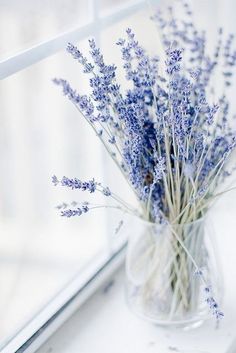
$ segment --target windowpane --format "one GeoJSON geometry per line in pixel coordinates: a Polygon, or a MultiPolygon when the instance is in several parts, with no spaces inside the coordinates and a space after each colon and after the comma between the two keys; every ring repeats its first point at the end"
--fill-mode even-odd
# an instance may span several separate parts
{"type": "MultiPolygon", "coordinates": [[[[122,213],[106,211],[100,209],[76,219],[64,219],[59,216],[56,205],[66,202],[90,200],[95,203],[104,203],[104,198],[93,195],[89,199],[87,194],[54,187],[51,182],[51,175],[78,177],[85,180],[93,177],[109,187],[127,201],[132,203],[134,198],[128,186],[93,132],[69,101],[61,94],[60,89],[52,84],[51,79],[58,76],[69,80],[74,87],[82,94],[88,91],[88,78],[80,69],[79,65],[64,52],[61,52],[1,81],[0,86],[0,103],[1,107],[0,130],[0,157],[1,163],[0,184],[0,311],[0,345],[17,331],[54,297],[84,266],[108,246],[115,246],[120,240],[123,234],[115,235],[115,231],[124,217],[122,213]],[[108,245],[108,235],[110,240],[108,245]]],[[[106,62],[116,64],[120,83],[124,77],[119,49],[115,44],[118,38],[124,35],[125,29],[129,26],[136,30],[138,39],[141,33],[139,22],[141,21],[149,26],[147,31],[155,31],[155,26],[148,20],[148,13],[144,10],[96,34],[106,62]]],[[[78,44],[79,48],[86,53],[88,52],[87,40],[78,44]]],[[[147,44],[148,50],[154,48],[151,42],[147,44]]],[[[141,43],[145,42],[142,34],[141,43]]],[[[150,36],[155,42],[155,35],[150,36]]]]}
{"type": "Polygon", "coordinates": [[[120,0],[115,1],[107,0],[100,0],[100,8],[103,9],[112,8],[112,7],[131,2],[132,1],[120,0]]]}
{"type": "Polygon", "coordinates": [[[0,59],[6,58],[32,46],[38,44],[73,28],[74,27],[78,27],[89,21],[89,1],[77,0],[49,0],[40,0],[35,1],[27,0],[20,1],[14,0],[0,0],[0,59]]]}
{"type": "MultiPolygon", "coordinates": [[[[70,177],[78,176],[86,180],[96,175],[97,180],[104,181],[103,158],[103,151],[97,138],[71,104],[63,97],[59,88],[52,84],[51,79],[60,73],[85,90],[77,64],[62,52],[0,82],[1,111],[0,146],[1,172],[0,177],[0,305],[0,342],[19,328],[41,308],[90,260],[106,247],[106,213],[100,210],[76,219],[62,219],[55,207],[63,202],[87,200],[89,195],[52,186],[51,177],[55,173],[61,178],[64,174],[70,177]]],[[[94,202],[102,201],[92,197],[94,202]]]]}
{"type": "Polygon", "coordinates": [[[105,15],[109,13],[109,12],[113,12],[118,9],[126,6],[126,7],[130,5],[130,4],[137,3],[137,0],[115,0],[117,1],[111,0],[99,0],[99,9],[102,15],[105,15]]]}

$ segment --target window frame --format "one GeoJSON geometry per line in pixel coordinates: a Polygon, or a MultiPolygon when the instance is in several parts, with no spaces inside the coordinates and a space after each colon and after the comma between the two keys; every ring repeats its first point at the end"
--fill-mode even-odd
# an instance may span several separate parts
{"type": "Polygon", "coordinates": [[[96,259],[87,264],[67,286],[53,299],[30,321],[6,344],[1,351],[1,353],[23,353],[33,353],[77,310],[78,310],[89,297],[123,264],[125,256],[125,251],[127,244],[126,242],[121,246],[112,254],[108,251],[101,254],[96,259]]]}
{"type": "MultiPolygon", "coordinates": [[[[94,293],[124,262],[127,240],[123,238],[116,250],[111,251],[108,246],[97,258],[87,265],[77,275],[71,282],[67,285],[37,314],[17,333],[0,347],[0,353],[18,353],[25,352],[29,353],[34,352],[94,293]]],[[[104,29],[139,11],[144,9],[149,5],[156,4],[159,0],[137,0],[129,1],[125,6],[115,7],[115,10],[104,16],[99,15],[99,0],[90,0],[89,5],[91,16],[90,22],[82,26],[79,26],[57,36],[44,42],[31,47],[12,56],[0,61],[0,80],[3,80],[12,75],[58,52],[64,48],[69,41],[73,42],[77,42],[93,35],[99,43],[100,36],[100,32],[104,29]]],[[[110,239],[107,240],[109,246],[110,239]]]]}
{"type": "Polygon", "coordinates": [[[99,16],[99,8],[98,4],[99,0],[89,0],[89,7],[91,14],[90,21],[86,24],[79,26],[48,40],[33,46],[14,55],[6,58],[0,61],[0,80],[2,80],[50,56],[64,49],[68,42],[76,42],[85,39],[89,36],[94,36],[99,39],[100,32],[112,24],[114,24],[144,8],[150,4],[160,1],[158,0],[137,0],[129,1],[128,5],[114,8],[116,9],[109,14],[104,16],[99,16]]]}

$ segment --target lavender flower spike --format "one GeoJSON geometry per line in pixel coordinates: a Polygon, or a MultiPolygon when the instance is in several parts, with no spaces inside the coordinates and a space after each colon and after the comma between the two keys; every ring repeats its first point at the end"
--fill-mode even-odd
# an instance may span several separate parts
{"type": "Polygon", "coordinates": [[[82,53],[81,53],[77,47],[70,43],[68,43],[67,48],[68,53],[70,53],[75,60],[76,60],[83,65],[85,74],[86,73],[89,73],[93,71],[94,67],[91,63],[88,62],[87,58],[84,57],[82,53]]]}
{"type": "Polygon", "coordinates": [[[82,207],[80,208],[72,209],[68,209],[61,211],[61,216],[64,217],[70,218],[71,217],[80,216],[85,213],[86,213],[90,210],[89,209],[87,205],[82,205],[82,207]]]}
{"type": "Polygon", "coordinates": [[[85,181],[83,182],[77,178],[70,178],[63,176],[64,177],[60,180],[58,180],[56,176],[53,176],[53,181],[54,185],[59,185],[67,187],[73,189],[79,189],[83,191],[90,191],[88,192],[93,193],[96,191],[97,187],[98,184],[96,183],[94,179],[88,180],[90,181],[85,181]]]}
{"type": "Polygon", "coordinates": [[[224,313],[220,310],[218,305],[214,298],[212,296],[211,289],[208,285],[208,287],[205,287],[204,292],[205,290],[206,298],[206,303],[208,304],[209,308],[214,316],[215,316],[218,321],[224,317],[224,313]]]}
{"type": "MultiPolygon", "coordinates": [[[[64,94],[85,118],[101,141],[135,194],[139,207],[138,213],[134,207],[94,179],[83,181],[77,178],[69,178],[65,176],[61,179],[53,176],[52,181],[54,185],[88,192],[92,194],[98,192],[116,203],[113,207],[139,216],[147,222],[172,227],[173,239],[170,247],[174,252],[163,257],[169,259],[165,288],[159,291],[154,282],[146,289],[145,298],[152,298],[154,303],[158,303],[157,297],[152,297],[153,293],[161,292],[166,301],[164,306],[171,309],[169,314],[178,319],[179,311],[197,307],[195,300],[200,296],[199,285],[190,290],[189,285],[192,281],[188,279],[196,268],[204,286],[206,295],[206,302],[217,320],[223,316],[213,295],[210,291],[208,284],[215,277],[210,272],[204,277],[199,269],[203,264],[209,272],[208,243],[199,229],[209,208],[218,196],[223,182],[230,176],[236,168],[227,166],[233,161],[232,154],[236,147],[236,135],[231,125],[231,109],[228,88],[232,85],[236,67],[236,54],[233,35],[224,36],[220,28],[214,50],[208,50],[205,31],[195,25],[188,1],[179,0],[184,15],[180,18],[175,18],[175,6],[168,7],[166,16],[160,10],[153,17],[161,34],[164,60],[148,55],[147,51],[140,44],[132,30],[128,27],[124,37],[118,40],[117,44],[120,48],[124,71],[128,84],[122,87],[117,80],[116,65],[105,63],[103,54],[93,39],[89,40],[88,49],[92,64],[75,45],[68,43],[67,51],[82,67],[85,73],[89,73],[88,82],[90,87],[88,95],[82,95],[64,79],[55,79],[54,83],[62,88],[64,94]],[[186,229],[190,224],[196,235],[192,241],[186,238],[186,229]],[[221,84],[216,89],[214,75],[221,84]],[[167,298],[173,298],[173,303],[168,302],[167,298]],[[191,242],[191,250],[185,246],[191,242]]],[[[59,208],[63,217],[79,216],[99,206],[91,207],[64,203],[59,208]]],[[[153,261],[154,273],[158,273],[157,261],[153,261]]]]}

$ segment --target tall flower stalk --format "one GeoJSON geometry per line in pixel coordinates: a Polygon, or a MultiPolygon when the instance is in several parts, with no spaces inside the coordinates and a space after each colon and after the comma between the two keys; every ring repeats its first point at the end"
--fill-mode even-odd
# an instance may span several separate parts
{"type": "MultiPolygon", "coordinates": [[[[165,54],[164,63],[157,56],[150,57],[136,39],[131,29],[127,29],[125,39],[120,39],[116,42],[120,49],[127,80],[132,83],[132,88],[122,92],[116,76],[116,67],[105,63],[103,56],[93,39],[89,40],[91,63],[74,44],[69,43],[66,50],[82,65],[84,73],[88,75],[91,91],[89,95],[80,95],[65,79],[54,79],[54,83],[62,87],[64,93],[84,117],[97,135],[135,194],[140,206],[138,210],[105,187],[93,180],[86,182],[75,179],[53,177],[54,184],[91,192],[101,192],[115,202],[111,206],[135,215],[151,223],[166,224],[171,227],[176,255],[172,269],[172,285],[174,293],[179,285],[177,271],[182,271],[186,257],[192,261],[193,267],[200,276],[207,293],[209,288],[199,265],[185,245],[185,234],[181,231],[185,224],[197,221],[205,215],[215,198],[224,192],[217,190],[231,174],[234,167],[230,167],[231,156],[236,146],[236,135],[229,124],[230,106],[227,96],[227,90],[231,86],[236,60],[236,52],[233,48],[234,35],[225,38],[222,28],[219,30],[217,43],[212,56],[208,53],[205,33],[195,27],[188,3],[181,1],[184,13],[184,20],[179,20],[174,17],[173,9],[169,7],[167,17],[158,11],[153,17],[160,33],[165,54]],[[216,74],[223,87],[217,100],[213,79],[216,74]]],[[[93,208],[88,203],[79,207],[64,207],[60,214],[67,217],[79,216],[93,208]]],[[[213,298],[207,301],[217,319],[222,315],[213,298]]],[[[181,289],[182,301],[186,293],[181,289]]]]}

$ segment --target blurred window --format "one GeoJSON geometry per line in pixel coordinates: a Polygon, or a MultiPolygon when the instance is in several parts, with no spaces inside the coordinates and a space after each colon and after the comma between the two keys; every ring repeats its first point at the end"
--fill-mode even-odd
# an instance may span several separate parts
{"type": "MultiPolygon", "coordinates": [[[[59,40],[66,34],[68,39],[75,28],[81,36],[79,42],[72,39],[84,52],[88,53],[87,36],[94,36],[101,47],[108,61],[119,63],[120,54],[114,43],[124,32],[127,27],[133,24],[141,31],[139,23],[143,15],[149,21],[147,12],[137,11],[146,6],[145,1],[126,1],[98,0],[90,1],[74,0],[34,1],[0,0],[0,70],[5,78],[0,83],[0,102],[1,110],[0,125],[0,158],[1,162],[0,187],[0,347],[2,347],[49,303],[53,300],[58,293],[90,263],[94,261],[102,254],[111,254],[124,242],[122,236],[115,236],[115,230],[121,219],[122,215],[99,210],[92,212],[78,219],[65,219],[60,217],[56,206],[62,202],[83,201],[88,199],[88,195],[53,186],[51,182],[52,175],[78,177],[85,180],[94,177],[105,185],[110,185],[127,197],[129,190],[100,144],[98,139],[70,102],[65,99],[58,88],[52,84],[51,79],[55,77],[67,78],[80,92],[86,92],[88,88],[86,78],[75,61],[66,54],[59,40]],[[112,16],[119,12],[119,17],[110,20],[100,29],[98,16],[112,16]],[[56,38],[59,49],[52,55],[52,38],[56,38]],[[36,55],[39,45],[44,51],[44,60],[36,55]],[[9,71],[9,59],[14,61],[13,72],[9,71]],[[89,23],[90,33],[86,33],[86,27],[89,23]],[[110,41],[114,47],[114,51],[110,50],[110,41]],[[21,54],[26,51],[23,62],[21,54]],[[117,184],[122,186],[119,190],[117,184]]],[[[104,204],[104,198],[94,197],[93,202],[104,204]]]]}

